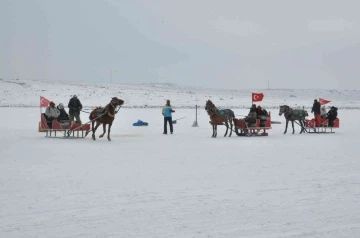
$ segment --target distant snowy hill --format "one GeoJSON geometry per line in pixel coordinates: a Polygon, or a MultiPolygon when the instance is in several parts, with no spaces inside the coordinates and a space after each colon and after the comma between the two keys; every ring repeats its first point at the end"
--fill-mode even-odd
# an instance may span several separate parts
{"type": "Polygon", "coordinates": [[[39,97],[43,96],[49,100],[53,100],[56,104],[61,103],[67,104],[73,93],[77,95],[85,107],[104,106],[110,101],[111,97],[116,96],[126,101],[124,107],[131,108],[160,107],[164,104],[166,99],[170,99],[175,108],[188,108],[195,107],[196,104],[203,108],[207,100],[210,99],[220,108],[248,108],[251,104],[251,92],[262,92],[265,96],[262,102],[256,103],[268,108],[278,108],[280,104],[284,104],[294,107],[301,107],[310,108],[315,98],[323,98],[331,101],[330,105],[334,105],[339,108],[356,109],[360,109],[360,91],[356,90],[313,90],[305,89],[301,90],[285,89],[255,90],[244,90],[240,89],[228,90],[178,86],[173,84],[111,84],[93,84],[61,82],[54,82],[34,80],[10,80],[0,79],[0,107],[39,107],[39,97]]]}

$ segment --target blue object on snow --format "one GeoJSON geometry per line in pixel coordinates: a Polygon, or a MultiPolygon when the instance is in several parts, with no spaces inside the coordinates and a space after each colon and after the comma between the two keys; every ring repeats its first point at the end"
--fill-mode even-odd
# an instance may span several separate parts
{"type": "Polygon", "coordinates": [[[148,126],[148,123],[146,122],[144,122],[140,120],[136,121],[138,122],[133,123],[133,126],[148,126]]]}

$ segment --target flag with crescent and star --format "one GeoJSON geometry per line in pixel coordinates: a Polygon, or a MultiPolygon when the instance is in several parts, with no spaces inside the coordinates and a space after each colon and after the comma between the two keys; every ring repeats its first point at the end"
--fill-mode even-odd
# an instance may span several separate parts
{"type": "Polygon", "coordinates": [[[40,107],[47,107],[50,103],[50,101],[44,97],[40,96],[40,107]]]}
{"type": "Polygon", "coordinates": [[[263,100],[264,96],[264,94],[262,93],[252,93],[252,102],[258,102],[263,100]]]}

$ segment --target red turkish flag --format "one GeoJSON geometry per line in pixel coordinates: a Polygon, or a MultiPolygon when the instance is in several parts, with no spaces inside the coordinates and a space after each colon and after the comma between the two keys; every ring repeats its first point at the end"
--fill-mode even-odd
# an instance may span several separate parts
{"type": "Polygon", "coordinates": [[[47,107],[50,103],[51,102],[47,99],[41,96],[40,97],[40,107],[47,107]]]}
{"type": "Polygon", "coordinates": [[[256,102],[261,101],[263,100],[264,94],[262,93],[252,93],[252,102],[256,102]]]}
{"type": "Polygon", "coordinates": [[[329,100],[324,100],[326,99],[319,98],[319,101],[320,105],[324,105],[330,102],[329,100]]]}

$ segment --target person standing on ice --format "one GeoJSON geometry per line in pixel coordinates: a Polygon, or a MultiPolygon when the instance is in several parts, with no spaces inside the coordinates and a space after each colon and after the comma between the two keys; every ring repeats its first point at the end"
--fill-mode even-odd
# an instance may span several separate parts
{"type": "Polygon", "coordinates": [[[170,133],[173,134],[172,114],[172,113],[176,111],[174,109],[173,111],[169,98],[166,103],[167,104],[163,106],[162,110],[162,114],[164,117],[164,130],[163,134],[167,134],[167,122],[169,123],[170,129],[170,133]]]}
{"type": "Polygon", "coordinates": [[[69,116],[71,124],[75,123],[74,122],[74,117],[76,118],[76,122],[80,123],[81,125],[80,112],[81,108],[82,110],[82,105],[80,101],[75,94],[69,101],[68,105],[69,111],[69,116]]]}

